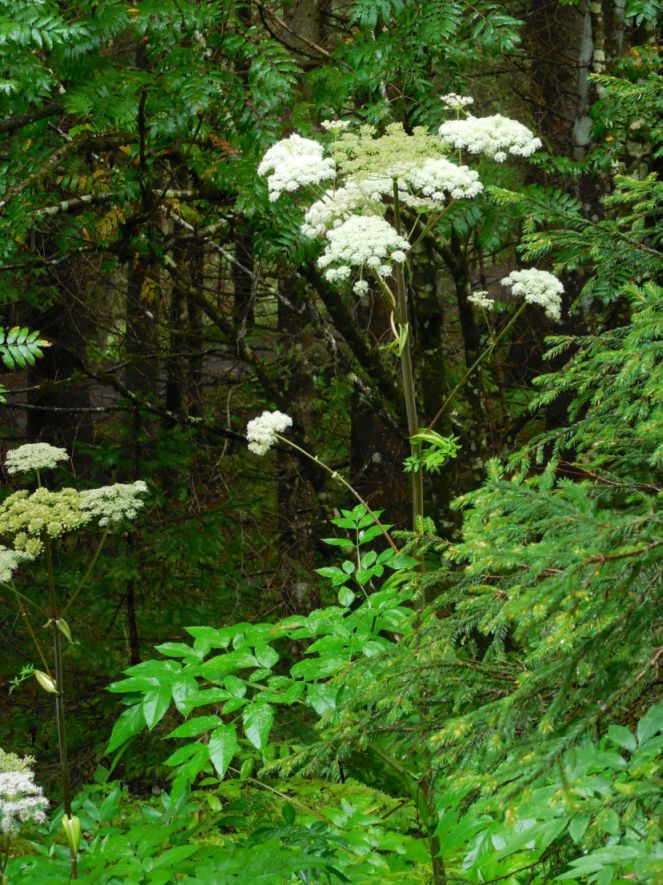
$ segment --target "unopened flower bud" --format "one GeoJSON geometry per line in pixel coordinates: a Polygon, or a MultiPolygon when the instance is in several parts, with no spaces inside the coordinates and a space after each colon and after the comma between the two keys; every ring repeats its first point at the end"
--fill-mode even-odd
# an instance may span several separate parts
{"type": "Polygon", "coordinates": [[[59,694],[56,683],[49,675],[44,672],[39,670],[35,670],[34,673],[36,679],[42,688],[47,692],[53,694],[59,694]]]}
{"type": "Polygon", "coordinates": [[[66,638],[69,642],[73,642],[71,631],[67,621],[59,617],[55,622],[57,627],[60,631],[66,638]]]}
{"type": "Polygon", "coordinates": [[[81,831],[81,826],[80,819],[74,815],[70,817],[64,815],[62,819],[62,824],[68,844],[73,856],[77,855],[80,843],[81,831]]]}

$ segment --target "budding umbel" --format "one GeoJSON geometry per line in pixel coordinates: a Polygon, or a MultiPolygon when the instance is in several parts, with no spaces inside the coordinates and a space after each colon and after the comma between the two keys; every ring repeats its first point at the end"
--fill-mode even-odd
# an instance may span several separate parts
{"type": "Polygon", "coordinates": [[[47,692],[53,694],[59,694],[56,683],[49,675],[44,672],[39,670],[35,670],[34,673],[36,679],[40,686],[47,692]]]}

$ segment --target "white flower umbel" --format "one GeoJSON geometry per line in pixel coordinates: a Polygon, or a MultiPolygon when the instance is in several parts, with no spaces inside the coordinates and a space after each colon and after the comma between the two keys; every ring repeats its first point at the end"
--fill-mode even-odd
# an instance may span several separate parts
{"type": "Polygon", "coordinates": [[[0,773],[0,830],[7,835],[13,835],[19,830],[21,825],[29,822],[44,823],[46,819],[45,811],[48,806],[48,802],[43,793],[42,789],[34,783],[34,773],[28,770],[10,771],[0,773]]]}
{"type": "Polygon", "coordinates": [[[320,183],[334,178],[336,173],[335,161],[331,158],[323,156],[325,147],[315,141],[293,134],[288,138],[274,144],[266,153],[258,168],[258,175],[267,176],[270,202],[277,200],[283,191],[292,192],[303,186],[320,183]]]}
{"type": "Polygon", "coordinates": [[[343,120],[336,119],[334,120],[325,120],[320,123],[321,127],[328,131],[344,131],[351,125],[351,121],[343,120]]]}
{"type": "Polygon", "coordinates": [[[259,416],[249,421],[247,425],[248,449],[257,455],[265,455],[277,440],[277,435],[292,426],[293,422],[290,416],[277,410],[271,412],[266,410],[259,416]]]}
{"type": "Polygon", "coordinates": [[[393,179],[387,176],[379,176],[371,175],[359,180],[350,179],[342,188],[327,190],[321,199],[312,204],[306,212],[304,222],[301,227],[301,232],[307,237],[312,239],[325,233],[329,228],[339,226],[349,215],[363,212],[381,214],[383,196],[393,194],[393,179]]]}
{"type": "Polygon", "coordinates": [[[445,107],[454,110],[461,110],[474,103],[474,99],[469,96],[464,96],[454,93],[450,93],[445,95],[441,96],[441,100],[445,107]]]}
{"type": "Polygon", "coordinates": [[[468,296],[468,301],[476,306],[490,311],[494,310],[495,306],[494,300],[489,297],[487,290],[477,290],[468,296]]]}
{"type": "Polygon", "coordinates": [[[33,558],[28,554],[22,551],[12,550],[0,545],[0,582],[7,582],[11,580],[14,572],[23,562],[29,561],[33,558]]]}
{"type": "Polygon", "coordinates": [[[96,519],[100,527],[110,527],[135,518],[144,505],[141,495],[145,494],[148,490],[145,482],[140,480],[130,484],[116,484],[80,492],[80,508],[89,514],[92,519],[96,519]]]}
{"type": "Polygon", "coordinates": [[[436,202],[445,202],[448,198],[459,199],[468,199],[478,196],[483,190],[483,186],[479,180],[479,173],[463,165],[457,165],[443,158],[431,158],[426,160],[419,166],[414,167],[404,174],[404,178],[414,192],[436,202]]]}
{"type": "Polygon", "coordinates": [[[510,155],[528,157],[542,146],[540,139],[521,123],[497,114],[488,117],[478,118],[471,115],[464,119],[447,121],[440,126],[439,133],[443,140],[454,147],[465,149],[472,154],[483,154],[501,163],[510,155]]]}
{"type": "Polygon", "coordinates": [[[379,216],[352,215],[337,227],[330,230],[326,233],[327,247],[318,261],[319,267],[326,268],[325,277],[330,281],[347,278],[349,268],[366,266],[382,276],[388,276],[392,270],[391,262],[403,263],[410,245],[385,219],[379,216]]]}
{"type": "Polygon", "coordinates": [[[35,443],[24,445],[10,451],[6,455],[5,464],[8,474],[14,474],[28,472],[34,470],[45,470],[55,468],[59,462],[68,460],[69,456],[64,448],[56,447],[46,443],[35,443]]]}
{"type": "Polygon", "coordinates": [[[540,306],[551,319],[557,321],[561,320],[561,295],[564,291],[563,284],[556,276],[546,271],[531,268],[518,271],[514,271],[500,281],[502,285],[511,289],[513,295],[523,298],[526,302],[540,306]]]}

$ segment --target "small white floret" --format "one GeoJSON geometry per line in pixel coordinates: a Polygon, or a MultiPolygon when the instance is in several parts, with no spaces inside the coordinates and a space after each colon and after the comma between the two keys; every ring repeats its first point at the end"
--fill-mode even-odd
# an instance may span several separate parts
{"type": "Polygon", "coordinates": [[[64,448],[56,447],[46,443],[35,443],[24,445],[10,451],[6,454],[5,465],[8,473],[13,474],[27,472],[34,470],[45,470],[55,468],[59,462],[68,460],[69,456],[64,448]]]}
{"type": "Polygon", "coordinates": [[[500,281],[502,285],[511,289],[513,295],[521,297],[528,303],[541,306],[549,317],[557,322],[561,320],[561,296],[564,291],[563,284],[556,276],[546,271],[531,268],[512,272],[500,281]]]}
{"type": "Polygon", "coordinates": [[[331,158],[323,156],[325,148],[316,141],[294,134],[289,137],[273,145],[265,154],[258,168],[258,175],[267,176],[270,201],[276,201],[284,191],[292,192],[303,186],[317,184],[334,178],[336,173],[335,161],[331,158]]]}
{"type": "Polygon", "coordinates": [[[259,416],[249,421],[247,425],[248,448],[252,452],[259,455],[265,455],[277,441],[277,434],[283,433],[287,429],[292,426],[293,422],[290,416],[277,410],[272,412],[266,410],[259,416]]]}
{"type": "Polygon", "coordinates": [[[489,297],[487,290],[477,290],[468,296],[468,301],[476,306],[489,311],[494,310],[495,304],[494,300],[489,297]]]}
{"type": "Polygon", "coordinates": [[[450,93],[440,97],[442,102],[447,108],[454,110],[461,110],[474,103],[474,99],[469,96],[464,96],[454,93],[450,93]]]}
{"type": "Polygon", "coordinates": [[[464,119],[446,121],[440,126],[439,133],[445,142],[456,148],[466,149],[470,154],[483,154],[499,162],[503,162],[508,154],[526,157],[530,156],[543,145],[540,139],[521,123],[498,114],[487,117],[478,118],[471,115],[464,119]]]}

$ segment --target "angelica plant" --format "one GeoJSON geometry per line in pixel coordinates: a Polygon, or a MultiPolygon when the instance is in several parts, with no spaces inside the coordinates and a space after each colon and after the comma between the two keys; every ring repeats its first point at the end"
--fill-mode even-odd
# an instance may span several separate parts
{"type": "MultiPolygon", "coordinates": [[[[497,114],[482,118],[463,115],[474,99],[450,93],[442,98],[443,105],[457,117],[442,124],[436,134],[417,126],[409,135],[400,124],[390,124],[381,135],[370,126],[353,127],[348,121],[326,121],[323,125],[329,140],[327,148],[317,141],[294,134],[269,148],[257,171],[266,177],[270,201],[277,201],[284,192],[292,193],[305,189],[318,195],[306,210],[300,232],[309,239],[321,239],[325,245],[317,261],[328,283],[350,288],[361,298],[373,288],[386,299],[391,315],[394,348],[399,355],[411,450],[408,462],[412,480],[412,510],[414,531],[419,531],[424,512],[422,439],[422,430],[430,434],[442,410],[423,428],[419,417],[412,341],[411,318],[415,296],[411,284],[413,247],[436,230],[442,218],[456,202],[479,199],[485,190],[478,171],[462,163],[462,151],[501,163],[509,157],[530,157],[542,143],[525,125],[497,114]]],[[[540,305],[552,319],[560,319],[562,284],[550,273],[533,268],[515,272],[503,280],[503,285],[512,288],[512,294],[523,299],[514,316],[465,375],[462,383],[508,331],[527,303],[540,305]]],[[[484,296],[472,299],[479,309],[490,310],[493,302],[484,296]]],[[[439,447],[434,462],[439,466],[439,447]]]]}
{"type": "Polygon", "coordinates": [[[64,449],[43,442],[18,447],[7,454],[4,465],[11,476],[22,474],[35,477],[37,487],[33,490],[21,489],[9,495],[0,506],[0,537],[11,541],[12,547],[0,546],[0,583],[12,593],[43,669],[34,669],[33,673],[40,687],[55,697],[55,717],[59,747],[60,775],[64,812],[62,823],[71,854],[71,877],[77,879],[77,857],[80,840],[80,822],[72,810],[66,725],[63,638],[71,643],[73,636],[66,615],[86,585],[111,530],[135,518],[144,505],[143,497],[147,491],[146,483],[120,484],[82,491],[71,488],[52,490],[43,485],[42,474],[69,458],[64,449]],[[64,537],[96,525],[104,530],[82,579],[66,601],[60,601],[56,587],[54,545],[64,537]],[[48,579],[48,598],[45,604],[38,603],[17,589],[12,576],[20,568],[43,555],[48,579]],[[33,621],[33,612],[50,628],[53,645],[51,663],[33,621]]]}

